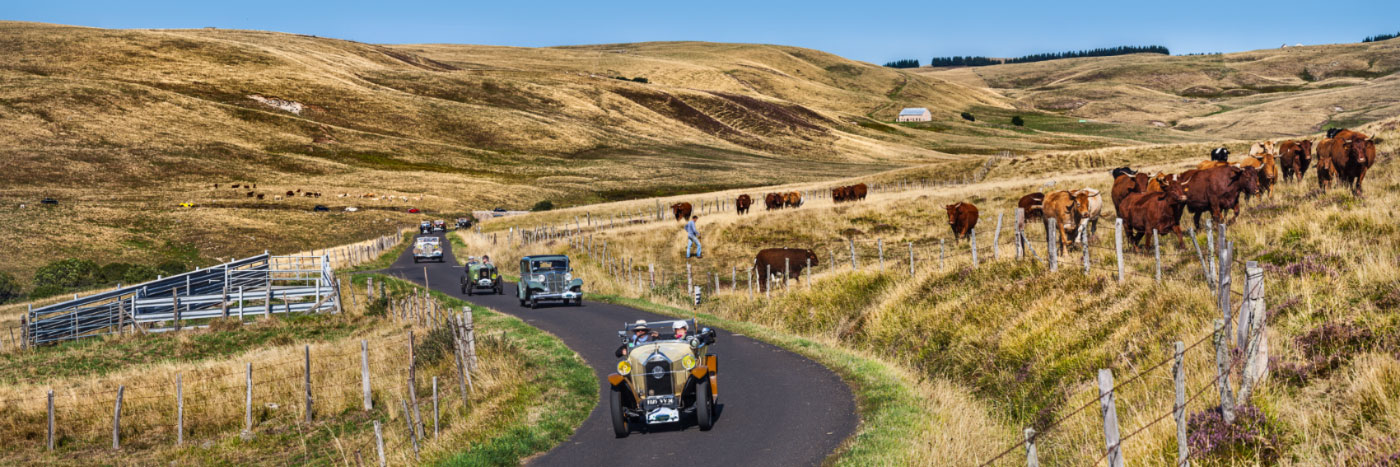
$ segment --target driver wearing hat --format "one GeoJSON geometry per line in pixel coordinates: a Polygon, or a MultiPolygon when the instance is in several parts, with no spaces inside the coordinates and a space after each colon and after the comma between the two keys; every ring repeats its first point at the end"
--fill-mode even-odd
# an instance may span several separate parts
{"type": "Polygon", "coordinates": [[[627,355],[629,349],[637,345],[651,342],[656,339],[657,334],[651,331],[644,320],[637,320],[632,327],[633,335],[628,338],[630,339],[615,351],[615,356],[622,357],[627,355]]]}

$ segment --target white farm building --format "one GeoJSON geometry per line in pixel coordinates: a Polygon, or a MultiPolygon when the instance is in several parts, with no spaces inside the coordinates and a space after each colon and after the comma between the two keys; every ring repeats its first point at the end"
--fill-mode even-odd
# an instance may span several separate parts
{"type": "Polygon", "coordinates": [[[925,108],[903,108],[900,112],[897,118],[896,122],[926,122],[931,121],[931,114],[929,110],[925,108]]]}

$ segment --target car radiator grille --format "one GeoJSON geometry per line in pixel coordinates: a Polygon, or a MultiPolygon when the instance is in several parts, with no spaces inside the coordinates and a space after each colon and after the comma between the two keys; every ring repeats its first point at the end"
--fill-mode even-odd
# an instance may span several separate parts
{"type": "Polygon", "coordinates": [[[645,376],[647,395],[659,395],[672,394],[674,389],[670,362],[664,361],[653,361],[647,363],[645,367],[645,376]]]}
{"type": "Polygon", "coordinates": [[[566,283],[563,276],[558,274],[546,274],[544,284],[547,293],[560,293],[565,291],[566,283]]]}

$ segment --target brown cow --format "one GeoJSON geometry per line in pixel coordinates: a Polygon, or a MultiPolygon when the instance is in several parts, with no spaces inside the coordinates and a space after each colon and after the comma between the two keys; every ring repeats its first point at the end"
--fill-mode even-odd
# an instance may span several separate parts
{"type": "Polygon", "coordinates": [[[1056,223],[1056,229],[1059,235],[1058,250],[1063,253],[1075,240],[1080,221],[1087,208],[1081,209],[1077,199],[1068,191],[1061,190],[1049,193],[1044,197],[1043,212],[1047,229],[1049,228],[1049,220],[1053,218],[1056,223]]]}
{"type": "Polygon", "coordinates": [[[1376,158],[1376,141],[1362,138],[1341,141],[1341,151],[1332,151],[1330,165],[1333,176],[1342,183],[1350,188],[1353,195],[1358,197],[1362,196],[1362,183],[1367,172],[1374,163],[1376,158]]]}
{"type": "Polygon", "coordinates": [[[285,192],[285,196],[289,197],[293,197],[294,196],[294,192],[289,190],[285,192]]]}
{"type": "Polygon", "coordinates": [[[783,197],[784,207],[800,207],[803,202],[802,194],[799,192],[790,192],[782,195],[783,197]]]}
{"type": "Polygon", "coordinates": [[[264,199],[264,194],[260,194],[262,193],[256,195],[256,199],[260,200],[264,199]]]}
{"type": "Polygon", "coordinates": [[[782,195],[775,193],[767,193],[765,196],[765,209],[770,210],[781,209],[784,205],[782,195]]]}
{"type": "Polygon", "coordinates": [[[972,203],[960,202],[955,204],[945,206],[947,212],[949,224],[951,227],[955,236],[955,240],[960,240],[966,238],[972,234],[978,219],[978,210],[972,203]]]}
{"type": "Polygon", "coordinates": [[[1282,142],[1279,147],[1279,163],[1283,178],[1286,182],[1296,180],[1301,181],[1311,161],[1313,145],[1312,140],[1287,140],[1282,142]]]}
{"type": "MultiPolygon", "coordinates": [[[[1188,202],[1187,190],[1183,184],[1175,179],[1169,179],[1163,186],[1163,192],[1146,192],[1129,194],[1122,202],[1122,218],[1131,244],[1137,247],[1146,234],[1154,230],[1160,234],[1169,231],[1173,232],[1177,235],[1180,247],[1184,249],[1185,245],[1179,222],[1182,211],[1182,205],[1188,202]]],[[[1242,170],[1234,168],[1217,169],[1220,170],[1242,170]]]]}
{"type": "Polygon", "coordinates": [[[1024,220],[1028,221],[1039,218],[1043,218],[1043,204],[1046,194],[1039,192],[1035,192],[1024,196],[1019,199],[1018,206],[1024,212],[1024,220]]]}
{"type": "Polygon", "coordinates": [[[735,203],[736,213],[741,214],[747,214],[752,203],[752,200],[750,196],[746,194],[742,194],[737,197],[735,203]]]}
{"type": "Polygon", "coordinates": [[[251,198],[255,196],[254,192],[250,192],[252,191],[246,193],[246,197],[251,198]]]}
{"type": "Polygon", "coordinates": [[[809,249],[783,248],[768,248],[758,252],[753,263],[755,272],[759,279],[759,291],[766,291],[770,275],[776,275],[780,277],[784,274],[785,268],[791,278],[800,279],[802,271],[808,266],[808,261],[814,267],[818,265],[818,256],[809,249]]]}
{"type": "Polygon", "coordinates": [[[681,203],[676,203],[670,206],[677,221],[683,221],[687,220],[691,217],[692,209],[692,205],[687,202],[679,202],[681,203]]]}
{"type": "Polygon", "coordinates": [[[1210,212],[1213,220],[1219,225],[1225,222],[1223,213],[1226,209],[1235,211],[1230,222],[1238,218],[1240,206],[1238,200],[1241,193],[1258,194],[1258,181],[1257,170],[1251,167],[1244,168],[1228,166],[1201,171],[1191,170],[1178,175],[1175,180],[1182,184],[1187,197],[1186,207],[1191,212],[1197,229],[1201,228],[1200,215],[1205,212],[1210,212]]]}
{"type": "Polygon", "coordinates": [[[1209,160],[1201,162],[1197,165],[1196,170],[1206,170],[1219,167],[1231,166],[1236,165],[1225,161],[1219,161],[1209,160]]]}
{"type": "Polygon", "coordinates": [[[1122,217],[1121,210],[1122,209],[1121,202],[1128,194],[1137,193],[1149,192],[1155,180],[1144,173],[1136,172],[1131,174],[1117,175],[1110,193],[1118,217],[1122,217]]]}
{"type": "Polygon", "coordinates": [[[850,197],[854,200],[864,200],[867,195],[868,189],[867,185],[863,183],[860,183],[849,187],[851,188],[850,197]]]}
{"type": "MultiPolygon", "coordinates": [[[[1258,172],[1258,183],[1261,191],[1266,194],[1271,193],[1271,189],[1278,179],[1278,170],[1274,154],[1268,153],[1260,153],[1256,155],[1246,156],[1237,164],[1241,167],[1254,167],[1258,172]]],[[[1246,198],[1249,198],[1250,194],[1246,194],[1246,198]]]]}
{"type": "Polygon", "coordinates": [[[842,186],[831,188],[831,196],[833,203],[839,203],[845,201],[846,195],[846,188],[848,187],[842,186]]]}

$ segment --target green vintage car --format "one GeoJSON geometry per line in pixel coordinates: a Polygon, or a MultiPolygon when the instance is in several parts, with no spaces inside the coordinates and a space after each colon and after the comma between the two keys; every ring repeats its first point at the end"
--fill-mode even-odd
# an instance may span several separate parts
{"type": "Polygon", "coordinates": [[[520,261],[520,280],[517,293],[520,304],[532,308],[537,308],[540,301],[547,300],[560,300],[565,304],[581,306],[583,301],[582,280],[573,276],[568,257],[563,255],[538,255],[523,257],[520,261]]]}
{"type": "Polygon", "coordinates": [[[494,264],[483,262],[474,257],[470,257],[466,265],[465,272],[461,279],[461,292],[466,295],[472,295],[484,289],[489,293],[493,293],[498,295],[503,294],[503,285],[497,269],[494,264]]]}
{"type": "Polygon", "coordinates": [[[708,350],[715,343],[716,332],[708,327],[675,339],[675,329],[684,326],[688,330],[697,328],[694,320],[633,323],[618,332],[624,346],[616,353],[625,354],[617,365],[617,372],[609,375],[611,420],[615,436],[619,438],[628,436],[634,427],[682,422],[682,415],[693,415],[701,431],[712,429],[717,398],[718,357],[708,350]],[[652,331],[661,331],[657,337],[640,343],[632,334],[641,329],[648,335],[652,331]]]}

